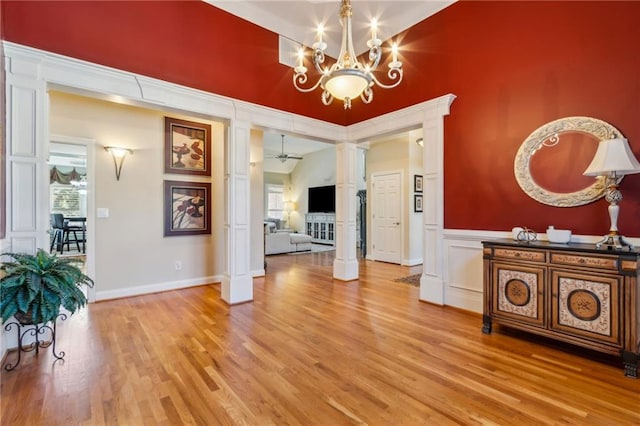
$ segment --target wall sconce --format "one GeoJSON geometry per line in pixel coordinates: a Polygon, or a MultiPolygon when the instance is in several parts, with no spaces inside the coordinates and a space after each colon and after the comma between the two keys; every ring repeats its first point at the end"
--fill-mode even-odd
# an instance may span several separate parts
{"type": "Polygon", "coordinates": [[[116,179],[119,181],[122,165],[126,156],[129,154],[133,155],[134,151],[131,149],[119,147],[109,146],[105,146],[104,149],[111,154],[114,162],[116,175],[116,179]]]}
{"type": "Polygon", "coordinates": [[[422,137],[421,137],[417,139],[416,142],[420,147],[424,147],[424,142],[422,137]]]}

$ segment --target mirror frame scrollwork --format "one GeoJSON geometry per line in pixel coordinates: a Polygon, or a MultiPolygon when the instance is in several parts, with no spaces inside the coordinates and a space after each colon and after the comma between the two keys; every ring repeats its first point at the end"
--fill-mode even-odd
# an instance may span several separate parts
{"type": "Polygon", "coordinates": [[[530,171],[530,164],[532,156],[541,146],[545,141],[557,139],[561,133],[572,131],[589,134],[599,141],[624,137],[618,129],[608,123],[594,118],[577,116],[558,119],[543,125],[530,134],[521,145],[516,155],[514,165],[515,176],[519,185],[526,194],[541,203],[557,207],[573,207],[588,204],[602,198],[605,193],[605,186],[604,177],[597,177],[592,185],[581,190],[568,193],[558,193],[545,189],[536,183],[530,171]]]}

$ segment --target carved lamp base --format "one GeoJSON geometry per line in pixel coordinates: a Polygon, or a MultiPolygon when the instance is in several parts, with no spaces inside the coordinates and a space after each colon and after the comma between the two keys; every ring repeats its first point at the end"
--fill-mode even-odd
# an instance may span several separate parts
{"type": "Polygon", "coordinates": [[[602,248],[605,249],[611,249],[611,248],[620,250],[625,248],[631,250],[633,249],[633,245],[626,240],[625,237],[620,235],[616,233],[617,234],[609,234],[604,236],[604,238],[596,243],[596,248],[598,249],[602,248]]]}

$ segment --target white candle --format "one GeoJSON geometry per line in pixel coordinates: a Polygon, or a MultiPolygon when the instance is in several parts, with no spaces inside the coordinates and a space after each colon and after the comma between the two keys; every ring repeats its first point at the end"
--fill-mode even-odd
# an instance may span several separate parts
{"type": "Polygon", "coordinates": [[[392,46],[392,54],[393,62],[397,62],[397,58],[398,48],[396,43],[393,43],[392,46]]]}
{"type": "Polygon", "coordinates": [[[318,35],[318,43],[321,44],[323,43],[323,25],[319,23],[317,31],[318,35]]]}
{"type": "Polygon", "coordinates": [[[371,22],[372,34],[372,40],[376,40],[377,38],[377,19],[375,18],[373,18],[371,22]]]}

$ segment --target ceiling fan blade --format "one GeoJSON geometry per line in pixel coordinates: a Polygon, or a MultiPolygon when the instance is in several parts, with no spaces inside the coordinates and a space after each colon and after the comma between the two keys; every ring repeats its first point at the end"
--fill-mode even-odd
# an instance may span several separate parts
{"type": "Polygon", "coordinates": [[[281,152],[276,154],[266,155],[265,155],[264,159],[276,159],[283,163],[290,159],[293,160],[302,160],[303,158],[304,157],[288,154],[284,152],[284,135],[281,135],[282,139],[281,140],[281,152]]]}

